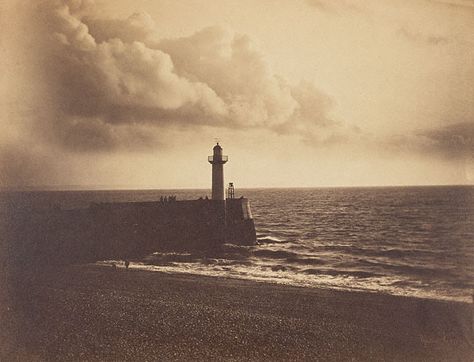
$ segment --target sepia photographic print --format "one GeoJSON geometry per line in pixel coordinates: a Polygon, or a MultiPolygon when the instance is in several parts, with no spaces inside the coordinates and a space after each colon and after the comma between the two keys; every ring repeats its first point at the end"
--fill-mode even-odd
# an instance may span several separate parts
{"type": "Polygon", "coordinates": [[[0,361],[474,361],[474,0],[0,0],[0,361]]]}

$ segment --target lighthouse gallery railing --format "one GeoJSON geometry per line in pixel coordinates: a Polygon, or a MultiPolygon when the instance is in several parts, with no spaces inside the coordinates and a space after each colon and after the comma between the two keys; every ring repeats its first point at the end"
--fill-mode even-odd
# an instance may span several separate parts
{"type": "Polygon", "coordinates": [[[224,156],[225,155],[221,156],[216,156],[214,160],[214,156],[208,156],[208,162],[221,161],[227,162],[228,160],[228,156],[224,156]]]}

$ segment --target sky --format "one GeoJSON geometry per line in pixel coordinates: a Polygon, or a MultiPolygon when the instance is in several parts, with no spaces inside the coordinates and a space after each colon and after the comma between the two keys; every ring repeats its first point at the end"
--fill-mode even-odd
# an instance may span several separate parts
{"type": "Polygon", "coordinates": [[[1,46],[0,110],[0,188],[209,188],[212,171],[207,159],[217,138],[230,160],[225,166],[226,182],[234,182],[236,188],[474,184],[474,0],[344,0],[336,1],[324,0],[55,0],[23,1],[5,0],[0,5],[1,46]]]}

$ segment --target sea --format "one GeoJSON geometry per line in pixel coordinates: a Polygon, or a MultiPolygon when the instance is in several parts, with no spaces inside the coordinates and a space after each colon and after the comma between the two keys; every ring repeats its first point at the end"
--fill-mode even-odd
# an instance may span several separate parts
{"type": "MultiPolygon", "coordinates": [[[[265,283],[277,283],[310,288],[322,288],[357,291],[466,302],[471,302],[474,290],[474,186],[422,186],[416,187],[384,187],[236,189],[236,197],[244,196],[249,198],[257,233],[258,245],[245,247],[226,245],[228,252],[216,255],[208,255],[185,253],[156,252],[141,260],[132,261],[131,268],[170,273],[184,273],[229,278],[247,279],[265,283]]],[[[94,190],[90,191],[34,191],[0,192],[0,206],[31,207],[58,206],[65,209],[88,207],[91,202],[119,202],[159,200],[161,196],[175,195],[178,200],[194,199],[211,195],[209,190],[94,190]]],[[[103,260],[99,264],[117,263],[120,267],[122,261],[103,260]]]]}

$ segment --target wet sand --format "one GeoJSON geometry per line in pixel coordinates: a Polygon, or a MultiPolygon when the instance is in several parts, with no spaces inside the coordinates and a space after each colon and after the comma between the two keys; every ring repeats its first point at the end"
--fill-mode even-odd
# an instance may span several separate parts
{"type": "Polygon", "coordinates": [[[19,281],[6,299],[4,291],[1,305],[0,360],[10,361],[51,360],[131,360],[135,361],[168,360],[308,360],[335,361],[473,361],[472,318],[472,304],[447,302],[356,292],[348,292],[303,288],[228,279],[186,275],[174,275],[144,271],[119,269],[115,271],[110,267],[83,265],[32,273],[25,280],[19,281]]]}

